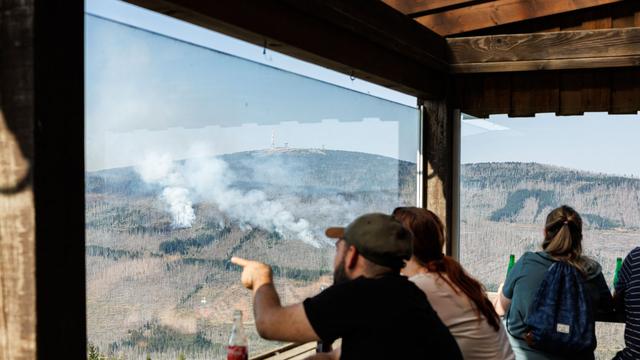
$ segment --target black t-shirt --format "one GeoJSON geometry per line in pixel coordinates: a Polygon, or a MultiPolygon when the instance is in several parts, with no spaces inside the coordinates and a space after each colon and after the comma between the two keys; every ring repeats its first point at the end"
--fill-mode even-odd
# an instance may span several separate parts
{"type": "Polygon", "coordinates": [[[368,278],[362,277],[340,284],[332,286],[316,296],[305,300],[303,304],[307,317],[316,333],[324,341],[330,343],[342,337],[341,359],[445,359],[450,360],[463,359],[455,340],[430,305],[424,293],[405,277],[391,274],[376,278],[368,278]]]}

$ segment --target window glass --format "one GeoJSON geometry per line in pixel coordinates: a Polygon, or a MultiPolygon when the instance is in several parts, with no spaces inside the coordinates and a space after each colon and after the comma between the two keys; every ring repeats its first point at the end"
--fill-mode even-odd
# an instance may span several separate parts
{"type": "Polygon", "coordinates": [[[416,108],[357,92],[99,17],[86,14],[86,138],[86,227],[88,340],[94,353],[124,358],[195,359],[224,358],[235,308],[242,310],[252,356],[280,345],[258,339],[253,323],[250,292],[239,285],[239,269],[229,263],[230,256],[248,257],[274,265],[277,287],[284,303],[299,302],[332,282],[334,244],[323,236],[325,227],[346,224],[360,214],[375,211],[389,213],[395,206],[416,204],[416,156],[419,144],[419,113],[416,108]]]}
{"type": "MultiPolygon", "coordinates": [[[[546,215],[553,209],[565,204],[573,207],[579,212],[584,222],[583,237],[583,253],[601,263],[606,281],[612,286],[617,257],[622,258],[637,245],[640,232],[640,167],[635,159],[640,150],[636,135],[640,130],[639,115],[610,115],[590,112],[583,116],[569,116],[561,117],[550,114],[541,114],[531,118],[509,118],[505,116],[493,116],[489,119],[476,119],[466,115],[462,118],[460,189],[460,257],[464,267],[485,284],[489,291],[496,291],[506,274],[510,254],[515,254],[516,261],[525,251],[540,251],[546,215]]],[[[622,324],[598,324],[599,357],[610,358],[623,347],[622,324]]]]}

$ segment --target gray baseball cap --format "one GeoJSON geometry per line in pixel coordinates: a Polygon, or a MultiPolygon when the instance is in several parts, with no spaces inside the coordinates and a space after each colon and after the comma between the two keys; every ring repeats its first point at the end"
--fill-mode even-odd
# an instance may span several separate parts
{"type": "Polygon", "coordinates": [[[408,230],[398,221],[390,215],[379,213],[368,213],[357,218],[345,227],[331,227],[325,230],[326,236],[330,238],[343,239],[348,244],[352,245],[367,259],[377,264],[400,270],[404,265],[404,260],[409,260],[412,254],[412,233],[408,230]]]}

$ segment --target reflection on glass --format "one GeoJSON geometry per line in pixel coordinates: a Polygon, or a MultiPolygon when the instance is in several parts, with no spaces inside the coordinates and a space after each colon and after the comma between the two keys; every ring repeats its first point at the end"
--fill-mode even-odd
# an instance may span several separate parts
{"type": "MultiPolygon", "coordinates": [[[[511,118],[496,116],[486,120],[465,116],[462,121],[460,206],[461,210],[460,235],[460,255],[462,263],[471,273],[483,282],[489,291],[495,291],[504,279],[509,260],[509,254],[515,254],[516,261],[525,251],[540,251],[546,215],[554,208],[564,204],[574,207],[581,215],[585,223],[583,246],[583,253],[596,259],[603,267],[603,274],[612,287],[617,257],[623,257],[637,245],[640,232],[640,167],[634,158],[640,148],[635,136],[640,130],[639,116],[618,116],[602,114],[587,114],[583,116],[559,117],[542,113],[534,118],[511,118]]],[[[611,358],[623,345],[622,324],[601,324],[597,325],[598,337],[598,358],[611,358]]]]}
{"type": "Polygon", "coordinates": [[[395,206],[415,204],[419,116],[417,109],[348,90],[92,16],[86,16],[86,197],[88,339],[94,351],[112,356],[161,359],[199,359],[222,358],[231,332],[234,309],[243,310],[251,355],[279,345],[258,339],[253,323],[250,294],[240,286],[238,269],[227,261],[233,254],[274,264],[277,285],[285,303],[296,302],[318,292],[321,286],[331,284],[334,245],[322,235],[327,226],[345,224],[363,212],[390,212],[395,206]]]}

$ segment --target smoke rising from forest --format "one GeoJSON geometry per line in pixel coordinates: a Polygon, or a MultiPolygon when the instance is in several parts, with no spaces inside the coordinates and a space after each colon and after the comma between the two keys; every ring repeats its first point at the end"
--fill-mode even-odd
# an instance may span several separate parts
{"type": "Polygon", "coordinates": [[[263,191],[253,189],[245,191],[232,187],[232,182],[237,178],[226,162],[218,157],[206,157],[202,154],[210,153],[202,146],[197,146],[192,149],[189,160],[176,161],[168,154],[148,153],[135,169],[145,183],[162,186],[163,188],[160,198],[165,204],[172,217],[173,228],[187,228],[192,226],[197,216],[194,206],[197,201],[212,202],[231,219],[239,222],[244,225],[255,226],[276,231],[282,235],[291,234],[306,243],[318,248],[319,242],[311,231],[309,222],[303,218],[296,218],[281,201],[269,198],[263,191]]]}

